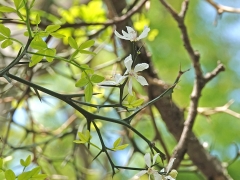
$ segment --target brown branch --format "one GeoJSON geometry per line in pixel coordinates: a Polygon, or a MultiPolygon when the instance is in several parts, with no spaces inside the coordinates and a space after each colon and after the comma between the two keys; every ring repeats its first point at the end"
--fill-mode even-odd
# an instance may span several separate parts
{"type": "Polygon", "coordinates": [[[218,14],[222,14],[223,12],[236,13],[240,13],[240,9],[239,8],[235,8],[231,7],[218,4],[211,0],[205,0],[214,7],[218,13],[218,14]]]}

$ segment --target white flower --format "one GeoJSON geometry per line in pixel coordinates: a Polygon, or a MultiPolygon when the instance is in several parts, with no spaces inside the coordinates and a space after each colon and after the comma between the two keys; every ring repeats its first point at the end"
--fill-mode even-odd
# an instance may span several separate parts
{"type": "Polygon", "coordinates": [[[154,155],[152,165],[151,162],[151,157],[149,153],[146,153],[144,157],[145,162],[148,168],[147,170],[143,170],[136,174],[131,180],[136,180],[138,179],[145,174],[148,174],[149,176],[149,180],[150,180],[150,176],[152,175],[154,176],[154,180],[176,180],[176,179],[178,172],[175,170],[174,169],[170,171],[170,170],[172,167],[173,163],[175,159],[176,158],[171,158],[167,167],[162,169],[160,172],[160,173],[156,170],[154,170],[152,166],[155,164],[157,156],[160,154],[158,153],[154,155]]]}
{"type": "Polygon", "coordinates": [[[160,172],[165,174],[164,176],[162,173],[161,177],[162,175],[162,180],[176,180],[176,179],[178,172],[174,169],[170,171],[170,170],[172,167],[173,163],[176,158],[171,158],[166,168],[163,168],[160,172]]]}
{"type": "Polygon", "coordinates": [[[148,68],[150,66],[146,63],[142,63],[138,64],[133,68],[135,69],[132,69],[132,64],[133,62],[131,54],[124,60],[125,67],[126,65],[127,70],[124,74],[124,77],[127,77],[128,75],[129,79],[128,86],[128,90],[129,94],[133,95],[132,92],[132,79],[136,79],[140,84],[144,86],[144,85],[148,85],[147,81],[146,80],[143,76],[138,75],[138,72],[141,71],[142,71],[148,68]]]}
{"type": "Polygon", "coordinates": [[[121,82],[128,76],[123,76],[119,74],[115,74],[114,77],[114,81],[105,81],[98,84],[99,85],[117,85],[121,84],[121,82]]]}
{"type": "Polygon", "coordinates": [[[137,41],[144,38],[148,35],[149,30],[150,32],[150,28],[146,27],[148,26],[145,26],[143,31],[139,36],[138,38],[137,35],[136,31],[132,28],[128,26],[126,26],[127,30],[127,31],[126,33],[123,29],[122,32],[123,35],[119,34],[115,29],[115,32],[114,32],[116,36],[122,39],[133,41],[137,41]]]}
{"type": "Polygon", "coordinates": [[[150,180],[150,176],[153,175],[155,180],[162,180],[162,175],[159,174],[157,170],[153,170],[155,169],[151,166],[155,164],[157,156],[159,155],[159,153],[155,154],[153,158],[153,162],[151,164],[151,158],[150,153],[146,153],[144,157],[145,163],[146,164],[148,168],[147,170],[143,170],[138,173],[132,178],[130,179],[132,180],[136,180],[138,179],[145,174],[148,174],[149,176],[149,180],[150,180]]]}

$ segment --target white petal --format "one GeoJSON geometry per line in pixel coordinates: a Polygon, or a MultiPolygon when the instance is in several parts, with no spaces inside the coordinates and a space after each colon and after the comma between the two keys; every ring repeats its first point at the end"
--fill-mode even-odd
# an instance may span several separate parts
{"type": "Polygon", "coordinates": [[[143,170],[139,172],[132,177],[131,180],[137,180],[138,179],[143,175],[147,173],[147,170],[143,170]]]}
{"type": "Polygon", "coordinates": [[[148,85],[148,83],[144,77],[142,76],[137,76],[136,79],[142,86],[147,85],[148,85]]]}
{"type": "Polygon", "coordinates": [[[154,176],[154,180],[162,180],[162,175],[160,175],[160,174],[156,172],[152,175],[154,176]]]}
{"type": "Polygon", "coordinates": [[[165,179],[168,180],[175,180],[175,178],[172,178],[172,177],[168,175],[169,176],[165,176],[165,179]]]}
{"type": "Polygon", "coordinates": [[[124,63],[127,69],[128,70],[124,73],[127,73],[131,71],[131,67],[133,62],[131,53],[129,56],[125,58],[124,63]]]}
{"type": "Polygon", "coordinates": [[[103,82],[97,84],[99,85],[116,85],[118,84],[114,81],[105,81],[103,82]]]}
{"type": "Polygon", "coordinates": [[[132,90],[132,78],[130,76],[128,84],[128,91],[130,95],[133,95],[132,90]]]}
{"type": "Polygon", "coordinates": [[[151,157],[150,153],[146,153],[144,156],[145,164],[149,167],[151,167],[151,157]]]}
{"type": "Polygon", "coordinates": [[[121,35],[122,34],[119,34],[115,29],[114,33],[118,38],[128,40],[130,39],[126,37],[121,35]]]}
{"type": "Polygon", "coordinates": [[[122,29],[122,33],[124,37],[128,38],[128,40],[131,40],[131,36],[126,32],[123,30],[122,29]]]}
{"type": "Polygon", "coordinates": [[[166,168],[167,175],[169,173],[170,169],[171,169],[175,159],[177,158],[171,158],[166,168]]]}
{"type": "Polygon", "coordinates": [[[149,68],[149,65],[146,63],[139,63],[141,64],[137,64],[134,69],[134,72],[137,72],[142,71],[149,68]]]}
{"type": "Polygon", "coordinates": [[[139,40],[145,38],[148,34],[149,30],[150,32],[150,28],[146,27],[148,26],[145,26],[143,31],[140,35],[136,40],[139,40]]]}
{"type": "Polygon", "coordinates": [[[137,35],[136,31],[132,28],[128,26],[126,26],[128,33],[129,37],[131,41],[135,41],[137,37],[137,35]]]}
{"type": "Polygon", "coordinates": [[[153,160],[153,164],[155,164],[156,160],[159,155],[159,153],[158,153],[154,155],[153,160]]]}
{"type": "Polygon", "coordinates": [[[117,84],[120,84],[126,77],[127,79],[127,76],[123,76],[119,74],[116,74],[114,77],[115,80],[117,84]]]}

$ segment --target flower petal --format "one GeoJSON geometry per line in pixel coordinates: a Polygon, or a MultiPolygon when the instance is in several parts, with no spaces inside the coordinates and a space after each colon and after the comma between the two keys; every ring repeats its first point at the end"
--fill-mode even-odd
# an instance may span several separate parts
{"type": "Polygon", "coordinates": [[[128,84],[128,91],[130,95],[133,95],[132,90],[132,78],[130,76],[128,84]]]}
{"type": "Polygon", "coordinates": [[[137,76],[136,79],[142,86],[147,85],[148,85],[148,83],[144,77],[142,76],[137,76]]]}
{"type": "Polygon", "coordinates": [[[97,84],[101,86],[102,85],[116,85],[118,84],[114,81],[105,81],[97,84]]]}
{"type": "Polygon", "coordinates": [[[146,63],[139,63],[141,64],[137,64],[134,69],[134,72],[137,72],[142,71],[149,68],[149,65],[146,63]]]}
{"type": "Polygon", "coordinates": [[[137,39],[137,35],[136,31],[132,28],[128,26],[126,26],[130,40],[133,41],[135,41],[137,39]]]}
{"type": "Polygon", "coordinates": [[[120,34],[115,30],[114,33],[117,37],[121,39],[130,40],[129,38],[124,36],[120,34]]]}
{"type": "Polygon", "coordinates": [[[145,163],[150,169],[151,165],[151,157],[150,153],[146,153],[144,156],[145,163]]]}
{"type": "Polygon", "coordinates": [[[148,35],[149,30],[150,32],[150,28],[146,27],[148,26],[145,26],[143,31],[137,39],[136,38],[137,41],[144,38],[148,35]]]}
{"type": "Polygon", "coordinates": [[[127,69],[127,72],[126,70],[125,74],[130,72],[131,70],[132,65],[133,61],[132,59],[132,55],[130,54],[129,56],[125,58],[124,63],[127,69]]]}
{"type": "Polygon", "coordinates": [[[161,176],[158,172],[155,172],[154,174],[153,172],[154,180],[162,180],[162,174],[161,176]]]}
{"type": "Polygon", "coordinates": [[[147,170],[143,170],[139,172],[132,177],[131,180],[137,180],[138,179],[143,175],[147,173],[147,170]]]}
{"type": "Polygon", "coordinates": [[[166,173],[168,174],[171,169],[175,159],[177,158],[171,158],[166,168],[166,173]]]}
{"type": "Polygon", "coordinates": [[[159,153],[158,153],[154,155],[153,159],[153,163],[151,164],[155,164],[156,160],[159,155],[159,153]]]}
{"type": "Polygon", "coordinates": [[[116,74],[114,77],[116,83],[119,84],[126,78],[127,78],[127,76],[123,76],[119,74],[116,74]]]}

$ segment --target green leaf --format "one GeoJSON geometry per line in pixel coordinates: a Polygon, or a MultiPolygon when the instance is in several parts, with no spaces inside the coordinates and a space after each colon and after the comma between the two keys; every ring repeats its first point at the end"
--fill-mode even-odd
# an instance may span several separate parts
{"type": "MultiPolygon", "coordinates": [[[[45,55],[51,56],[55,56],[56,54],[56,49],[49,48],[45,50],[45,55]]],[[[47,61],[50,62],[52,62],[54,58],[45,56],[47,61]]]]}
{"type": "Polygon", "coordinates": [[[122,140],[120,136],[114,143],[113,146],[115,148],[120,145],[120,144],[122,140]]]}
{"type": "Polygon", "coordinates": [[[30,172],[24,172],[18,176],[18,180],[28,180],[32,177],[32,173],[30,172]]]}
{"type": "Polygon", "coordinates": [[[22,159],[20,159],[20,164],[25,167],[26,165],[24,160],[22,159]]]}
{"type": "Polygon", "coordinates": [[[38,40],[36,41],[32,41],[30,45],[31,48],[39,50],[47,48],[47,46],[46,42],[45,42],[42,40],[38,40]]]}
{"type": "Polygon", "coordinates": [[[0,34],[0,42],[6,39],[6,37],[0,34]]]}
{"type": "Polygon", "coordinates": [[[93,40],[89,40],[83,43],[79,46],[79,49],[85,49],[94,45],[95,41],[93,40]]]}
{"type": "Polygon", "coordinates": [[[68,36],[68,42],[71,47],[75,49],[78,49],[78,46],[76,41],[70,36],[69,38],[68,36]]]}
{"type": "Polygon", "coordinates": [[[30,171],[32,174],[32,176],[36,175],[41,171],[41,167],[38,166],[36,167],[30,171]]]}
{"type": "Polygon", "coordinates": [[[86,50],[79,50],[80,53],[85,54],[96,55],[96,53],[86,50]]]}
{"type": "Polygon", "coordinates": [[[112,150],[121,150],[125,149],[128,145],[129,144],[125,144],[123,145],[117,146],[117,147],[112,150]]]}
{"type": "Polygon", "coordinates": [[[85,141],[75,140],[72,142],[80,144],[85,144],[86,142],[85,141]]]}
{"type": "MultiPolygon", "coordinates": [[[[43,58],[45,56],[41,55],[36,55],[35,53],[31,58],[31,62],[29,63],[29,67],[31,67],[35,65],[40,62],[43,58]]],[[[42,54],[45,52],[42,50],[40,50],[36,53],[42,54]]]]}
{"type": "Polygon", "coordinates": [[[62,26],[59,25],[48,25],[45,30],[46,32],[51,33],[57,30],[62,26]]]}
{"type": "Polygon", "coordinates": [[[2,24],[0,24],[0,33],[7,37],[10,37],[11,33],[10,29],[2,24]]]}
{"type": "Polygon", "coordinates": [[[24,6],[23,0],[14,0],[14,3],[17,10],[18,10],[24,6]]]}
{"type": "Polygon", "coordinates": [[[31,162],[31,155],[29,155],[25,161],[25,167],[29,166],[31,162]]]}
{"type": "Polygon", "coordinates": [[[52,34],[50,35],[56,38],[64,38],[66,36],[59,33],[54,32],[49,34],[52,34]]]}
{"type": "Polygon", "coordinates": [[[5,171],[5,176],[6,180],[15,180],[16,177],[13,171],[9,169],[5,171]]]}
{"type": "Polygon", "coordinates": [[[88,84],[89,82],[90,81],[86,78],[82,78],[78,80],[75,85],[77,87],[82,87],[88,84]]]}
{"type": "Polygon", "coordinates": [[[91,83],[87,84],[84,93],[85,91],[85,100],[88,102],[91,100],[93,92],[93,87],[91,83]]]}
{"type": "Polygon", "coordinates": [[[0,158],[0,169],[4,168],[3,167],[3,160],[4,159],[0,158]]]}
{"type": "Polygon", "coordinates": [[[91,77],[91,81],[94,83],[98,83],[102,82],[105,78],[102,76],[95,74],[94,73],[91,77]]]}
{"type": "Polygon", "coordinates": [[[1,46],[3,49],[13,44],[13,41],[9,39],[6,39],[6,40],[2,42],[1,46]]]}
{"type": "Polygon", "coordinates": [[[89,139],[82,133],[80,132],[78,132],[79,139],[83,142],[86,142],[84,143],[88,142],[89,139]]]}
{"type": "Polygon", "coordinates": [[[40,15],[38,14],[36,14],[36,17],[34,22],[35,24],[39,24],[41,22],[40,15]]]}
{"type": "Polygon", "coordinates": [[[47,176],[46,174],[36,174],[38,175],[34,175],[31,179],[32,180],[43,180],[48,177],[47,176]]]}
{"type": "Polygon", "coordinates": [[[6,6],[1,6],[0,8],[0,12],[15,12],[17,11],[13,8],[6,6]]]}
{"type": "Polygon", "coordinates": [[[139,99],[134,101],[130,104],[134,107],[136,107],[141,105],[144,101],[144,99],[139,99]]]}

